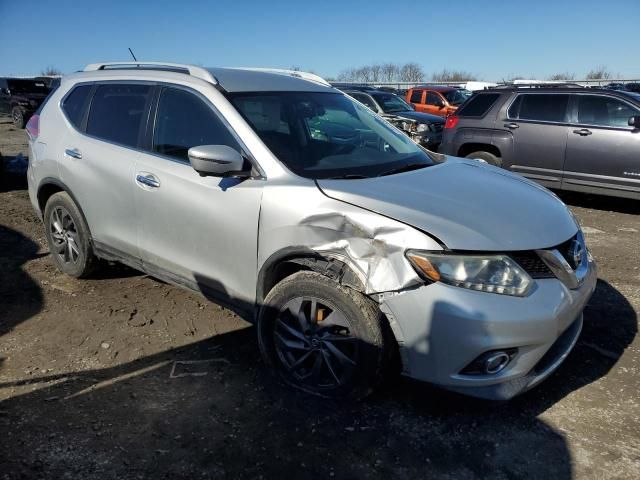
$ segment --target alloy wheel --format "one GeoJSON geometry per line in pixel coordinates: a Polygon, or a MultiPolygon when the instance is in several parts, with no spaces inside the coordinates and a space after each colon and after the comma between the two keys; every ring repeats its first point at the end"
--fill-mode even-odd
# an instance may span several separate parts
{"type": "Polygon", "coordinates": [[[323,300],[313,297],[298,297],[287,302],[280,311],[275,322],[274,335],[275,350],[287,374],[297,383],[316,389],[332,389],[344,386],[355,373],[358,350],[358,340],[351,335],[349,322],[343,312],[323,300]]]}
{"type": "Polygon", "coordinates": [[[75,223],[69,212],[63,206],[58,206],[53,209],[50,219],[49,226],[52,239],[54,252],[61,260],[64,264],[76,264],[81,256],[79,236],[75,223]]]}

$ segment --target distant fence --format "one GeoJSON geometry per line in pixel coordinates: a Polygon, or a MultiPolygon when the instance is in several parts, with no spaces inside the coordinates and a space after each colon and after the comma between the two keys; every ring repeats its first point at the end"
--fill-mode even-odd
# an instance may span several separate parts
{"type": "MultiPolygon", "coordinates": [[[[468,84],[486,85],[493,84],[510,84],[514,82],[506,82],[502,81],[496,82],[470,80],[466,81],[446,82],[423,81],[423,82],[350,82],[343,81],[337,82],[330,82],[335,86],[362,86],[391,87],[400,90],[406,90],[419,85],[426,85],[465,86],[468,84]]],[[[569,83],[578,84],[587,87],[595,87],[607,85],[613,83],[640,83],[640,79],[606,79],[572,80],[561,81],[543,80],[523,80],[515,80],[515,84],[522,83],[533,84],[538,83],[542,83],[546,84],[551,83],[569,83]]]]}

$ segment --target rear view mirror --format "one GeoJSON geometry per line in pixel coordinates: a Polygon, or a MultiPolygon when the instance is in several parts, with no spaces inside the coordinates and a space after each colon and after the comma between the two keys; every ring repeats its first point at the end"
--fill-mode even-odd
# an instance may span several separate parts
{"type": "Polygon", "coordinates": [[[229,146],[223,145],[203,145],[190,148],[188,151],[188,156],[192,167],[202,176],[229,176],[240,173],[244,163],[244,159],[240,153],[229,146]]]}
{"type": "Polygon", "coordinates": [[[628,121],[628,125],[636,128],[636,129],[640,128],[640,116],[631,116],[628,121]]]}

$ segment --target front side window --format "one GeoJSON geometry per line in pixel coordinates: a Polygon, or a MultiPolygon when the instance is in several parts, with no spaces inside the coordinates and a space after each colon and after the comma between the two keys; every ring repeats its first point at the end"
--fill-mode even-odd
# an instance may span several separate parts
{"type": "Polygon", "coordinates": [[[433,164],[431,157],[404,134],[376,116],[368,109],[344,95],[336,93],[294,92],[254,92],[228,95],[234,105],[276,157],[295,173],[306,178],[320,179],[349,177],[354,178],[378,176],[400,168],[419,168],[433,164]]]}
{"type": "Polygon", "coordinates": [[[120,84],[107,84],[98,86],[92,100],[87,125],[86,133],[99,138],[124,145],[133,147],[137,146],[143,126],[143,120],[145,107],[152,88],[148,85],[120,84]]]}
{"type": "Polygon", "coordinates": [[[582,124],[612,127],[628,127],[629,116],[640,115],[639,111],[628,104],[617,99],[605,96],[585,95],[578,95],[578,123],[582,124]]]}
{"type": "Polygon", "coordinates": [[[509,118],[514,119],[539,121],[560,122],[566,122],[567,110],[569,95],[565,94],[520,94],[509,108],[508,113],[509,118]]]}
{"type": "Polygon", "coordinates": [[[83,85],[75,88],[64,100],[62,107],[68,119],[76,128],[80,129],[86,106],[92,87],[91,85],[83,85]]]}
{"type": "Polygon", "coordinates": [[[172,88],[165,88],[162,92],[159,100],[155,123],[153,142],[153,151],[171,157],[188,162],[188,151],[190,147],[205,145],[225,145],[240,151],[239,145],[229,130],[209,105],[195,95],[184,90],[172,88]]]}
{"type": "Polygon", "coordinates": [[[421,90],[414,90],[411,95],[410,100],[411,103],[422,103],[422,95],[423,91],[421,90]]]}
{"type": "Polygon", "coordinates": [[[428,92],[427,95],[426,100],[426,105],[439,106],[437,107],[445,105],[439,95],[433,92],[428,92]]]}

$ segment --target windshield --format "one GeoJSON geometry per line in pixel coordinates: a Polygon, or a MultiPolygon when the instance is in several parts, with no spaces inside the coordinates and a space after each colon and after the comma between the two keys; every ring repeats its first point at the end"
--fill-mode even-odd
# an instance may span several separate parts
{"type": "Polygon", "coordinates": [[[49,93],[50,89],[44,81],[27,80],[19,79],[7,79],[7,85],[10,91],[14,94],[37,93],[41,93],[45,94],[49,93]]]}
{"type": "Polygon", "coordinates": [[[431,157],[404,134],[375,115],[367,108],[339,93],[293,92],[258,92],[230,94],[231,101],[276,157],[295,173],[303,177],[316,179],[337,178],[365,178],[383,174],[410,166],[428,166],[433,164],[431,157]]]}
{"type": "Polygon", "coordinates": [[[377,102],[385,113],[392,113],[406,111],[410,111],[414,109],[405,101],[400,97],[394,94],[388,93],[376,93],[372,95],[377,102]]]}
{"type": "Polygon", "coordinates": [[[452,90],[443,94],[450,105],[460,105],[465,102],[467,98],[469,98],[472,94],[472,92],[465,89],[455,89],[457,90],[452,90]]]}

